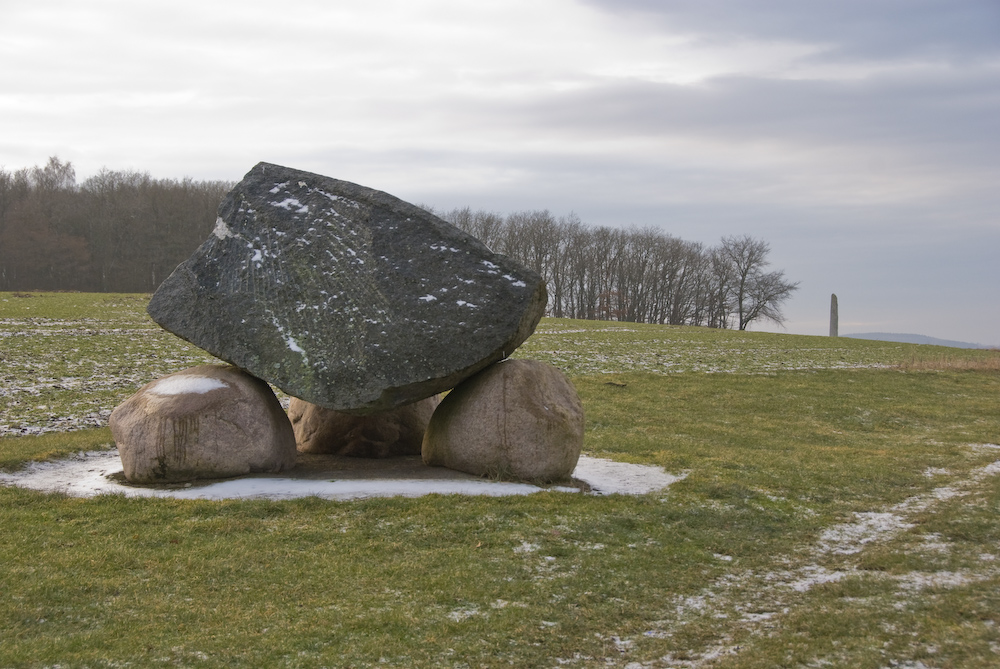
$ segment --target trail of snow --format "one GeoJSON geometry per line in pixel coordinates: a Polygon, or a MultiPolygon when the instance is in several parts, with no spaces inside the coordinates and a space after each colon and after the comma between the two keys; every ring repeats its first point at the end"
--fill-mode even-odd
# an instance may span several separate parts
{"type": "MultiPolygon", "coordinates": [[[[867,578],[892,578],[898,582],[900,589],[912,591],[935,587],[958,587],[991,578],[993,570],[986,574],[968,571],[915,572],[899,575],[876,575],[869,571],[862,572],[849,566],[831,570],[814,562],[782,571],[758,573],[749,570],[740,574],[727,574],[704,589],[698,595],[679,598],[674,604],[673,615],[644,633],[649,638],[671,637],[670,626],[686,624],[685,617],[726,618],[734,608],[740,615],[735,627],[742,631],[758,631],[762,628],[774,626],[781,615],[788,613],[790,609],[782,603],[786,594],[807,592],[815,586],[861,575],[867,578]]],[[[832,555],[853,556],[871,545],[887,542],[913,526],[909,519],[939,503],[971,494],[979,482],[1000,473],[1000,460],[971,471],[966,479],[906,499],[884,511],[856,513],[854,521],[833,526],[823,532],[817,542],[805,551],[815,558],[832,555]]],[[[682,659],[671,655],[646,663],[636,662],[626,665],[635,669],[658,667],[684,667],[693,669],[708,666],[722,658],[738,655],[740,648],[730,635],[722,643],[684,654],[682,659]]],[[[995,444],[978,444],[970,446],[975,450],[1000,449],[995,444]]],[[[994,556],[981,556],[985,562],[994,556]]]]}

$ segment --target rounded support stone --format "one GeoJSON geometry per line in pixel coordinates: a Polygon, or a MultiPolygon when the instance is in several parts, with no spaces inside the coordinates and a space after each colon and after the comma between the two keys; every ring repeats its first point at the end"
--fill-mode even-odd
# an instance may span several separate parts
{"type": "Polygon", "coordinates": [[[575,468],[583,445],[584,415],[581,401],[573,386],[561,371],[549,364],[531,360],[507,360],[490,367],[460,384],[445,397],[432,417],[423,441],[422,456],[425,464],[445,467],[477,475],[534,482],[549,482],[568,478],[575,468]]]}
{"type": "Polygon", "coordinates": [[[292,468],[296,459],[295,439],[290,422],[270,387],[264,382],[234,367],[223,365],[205,365],[184,370],[149,383],[115,409],[110,416],[110,428],[121,457],[126,479],[133,483],[156,483],[232,477],[257,472],[276,472],[292,468]]]}

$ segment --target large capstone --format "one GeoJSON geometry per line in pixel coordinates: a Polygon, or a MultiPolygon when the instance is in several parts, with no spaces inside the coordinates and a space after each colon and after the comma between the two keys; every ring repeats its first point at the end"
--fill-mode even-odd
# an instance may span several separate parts
{"type": "Polygon", "coordinates": [[[437,394],[510,354],[532,333],[544,310],[547,298],[542,278],[428,212],[385,193],[348,182],[261,162],[222,200],[214,232],[204,244],[166,279],[151,299],[147,312],[164,328],[298,398],[326,408],[361,413],[383,411],[437,394]]]}

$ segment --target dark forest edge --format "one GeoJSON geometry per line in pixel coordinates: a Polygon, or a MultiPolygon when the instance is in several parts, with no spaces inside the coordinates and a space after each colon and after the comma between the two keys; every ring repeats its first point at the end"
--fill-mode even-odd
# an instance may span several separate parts
{"type": "Polygon", "coordinates": [[[0,168],[0,290],[71,290],[89,292],[152,292],[167,275],[206,239],[213,227],[219,202],[232,186],[232,182],[154,179],[146,172],[103,170],[77,185],[73,165],[52,156],[44,167],[24,168],[11,173],[0,168]]]}
{"type": "MultiPolygon", "coordinates": [[[[768,271],[769,243],[749,236],[724,237],[716,247],[685,241],[653,228],[616,228],[587,226],[574,214],[557,218],[546,211],[522,211],[506,215],[463,208],[433,213],[486,243],[493,251],[510,256],[546,279],[549,293],[548,316],[743,329],[758,319],[783,323],[782,306],[799,286],[785,279],[783,271],[768,271]]],[[[78,185],[72,164],[51,156],[45,166],[8,171],[0,167],[0,291],[57,290],[134,293],[150,293],[209,236],[214,226],[218,204],[232,187],[232,182],[154,179],[147,172],[102,170],[78,185]]]]}

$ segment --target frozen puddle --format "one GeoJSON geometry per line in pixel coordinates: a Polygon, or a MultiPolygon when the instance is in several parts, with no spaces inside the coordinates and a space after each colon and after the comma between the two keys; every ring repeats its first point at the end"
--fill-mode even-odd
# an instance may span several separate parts
{"type": "MultiPolygon", "coordinates": [[[[314,457],[285,475],[255,475],[216,481],[153,487],[121,484],[122,463],[116,450],[82,453],[65,460],[31,464],[16,473],[0,473],[0,483],[49,492],[59,492],[74,496],[91,496],[100,494],[216,500],[242,498],[287,499],[310,496],[342,500],[395,496],[416,497],[433,493],[495,496],[524,495],[549,490],[580,493],[581,488],[568,486],[545,487],[522,483],[493,481],[438,467],[425,467],[418,456],[375,461],[332,457],[324,459],[314,457]]],[[[593,494],[642,494],[661,490],[684,477],[668,474],[660,467],[622,463],[581,455],[573,477],[593,494]]]]}

